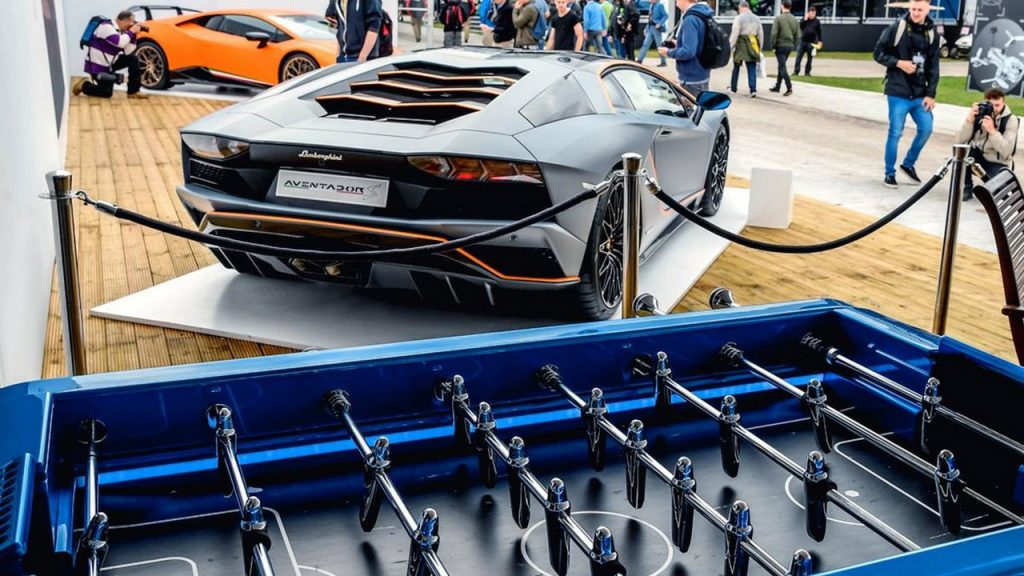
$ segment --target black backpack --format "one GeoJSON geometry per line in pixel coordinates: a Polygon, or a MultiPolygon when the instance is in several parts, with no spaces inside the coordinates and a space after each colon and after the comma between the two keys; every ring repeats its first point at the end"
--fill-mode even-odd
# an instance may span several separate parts
{"type": "Polygon", "coordinates": [[[84,30],[80,40],[80,48],[86,48],[90,43],[99,25],[108,20],[108,18],[101,16],[94,16],[88,22],[84,30]]]}
{"type": "Polygon", "coordinates": [[[731,55],[729,36],[719,26],[713,17],[708,16],[695,11],[696,16],[702,19],[705,24],[705,31],[703,44],[697,57],[702,66],[710,70],[724,67],[729,63],[731,55]]]}
{"type": "Polygon", "coordinates": [[[393,22],[387,11],[382,9],[382,18],[378,36],[378,57],[385,57],[393,54],[393,22]]]}

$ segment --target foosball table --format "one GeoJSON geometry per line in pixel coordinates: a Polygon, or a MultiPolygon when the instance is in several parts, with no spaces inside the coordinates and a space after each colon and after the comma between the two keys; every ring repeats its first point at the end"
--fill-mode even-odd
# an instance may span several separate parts
{"type": "Polygon", "coordinates": [[[1024,574],[1024,419],[1024,370],[945,336],[941,338],[841,302],[816,300],[622,321],[594,323],[26,383],[0,390],[0,574],[148,576],[283,575],[293,576],[448,575],[797,575],[1024,574]]]}

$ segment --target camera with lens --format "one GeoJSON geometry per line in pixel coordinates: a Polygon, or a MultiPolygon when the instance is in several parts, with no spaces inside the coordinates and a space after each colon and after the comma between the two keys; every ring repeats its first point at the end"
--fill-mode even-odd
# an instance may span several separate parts
{"type": "Polygon", "coordinates": [[[990,117],[995,119],[995,112],[994,105],[986,100],[977,104],[977,113],[974,122],[974,129],[977,130],[981,129],[982,120],[986,117],[990,117]]]}
{"type": "Polygon", "coordinates": [[[97,82],[101,83],[122,84],[124,81],[124,74],[107,72],[101,72],[95,75],[97,82]]]}
{"type": "Polygon", "coordinates": [[[915,66],[915,74],[919,76],[923,76],[924,72],[925,57],[920,53],[915,53],[912,58],[912,61],[915,66]]]}
{"type": "Polygon", "coordinates": [[[673,39],[667,39],[662,42],[661,46],[669,49],[673,49],[676,48],[676,41],[673,39]]]}
{"type": "Polygon", "coordinates": [[[140,24],[139,27],[141,32],[147,32],[147,34],[150,30],[150,28],[148,26],[140,24]]]}

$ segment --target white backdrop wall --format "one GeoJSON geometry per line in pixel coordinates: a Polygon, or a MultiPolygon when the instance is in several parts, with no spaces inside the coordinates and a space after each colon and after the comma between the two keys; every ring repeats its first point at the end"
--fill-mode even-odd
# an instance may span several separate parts
{"type": "MultiPolygon", "coordinates": [[[[65,24],[67,32],[67,60],[70,64],[70,74],[75,75],[83,75],[83,52],[78,45],[78,41],[85,26],[92,16],[103,15],[112,18],[121,10],[134,4],[175,5],[200,10],[228,9],[233,8],[284,8],[307,11],[318,14],[324,14],[329,0],[153,0],[152,2],[135,0],[64,0],[65,24]]],[[[383,0],[383,5],[393,20],[397,20],[397,0],[383,0]]],[[[14,0],[18,2],[26,2],[29,0],[14,0]]],[[[161,10],[160,14],[170,15],[161,10]]]]}
{"type": "Polygon", "coordinates": [[[64,166],[64,140],[60,128],[66,124],[67,105],[65,71],[61,56],[60,0],[20,0],[4,3],[6,30],[0,37],[0,99],[0,212],[0,386],[40,377],[53,265],[53,239],[48,201],[38,198],[47,191],[44,173],[64,166]]]}

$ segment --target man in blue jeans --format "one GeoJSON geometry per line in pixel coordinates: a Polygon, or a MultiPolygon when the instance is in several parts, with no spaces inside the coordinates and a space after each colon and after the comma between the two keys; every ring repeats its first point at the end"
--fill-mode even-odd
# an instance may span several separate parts
{"type": "Polygon", "coordinates": [[[907,115],[911,116],[916,126],[917,133],[903,161],[899,167],[903,175],[916,185],[922,182],[916,172],[915,164],[932,132],[936,90],[939,82],[939,37],[929,16],[930,0],[911,0],[908,14],[887,27],[879,39],[874,50],[874,59],[887,68],[885,86],[889,112],[889,128],[885,151],[885,168],[884,185],[895,189],[898,185],[895,177],[899,141],[902,135],[907,115]]]}
{"type": "MultiPolygon", "coordinates": [[[[637,61],[642,64],[645,57],[651,48],[659,48],[662,44],[663,35],[666,31],[666,26],[668,19],[668,14],[661,0],[651,0],[649,19],[645,31],[645,36],[637,61]]],[[[659,54],[660,58],[659,67],[666,67],[666,56],[659,54]]]]}

